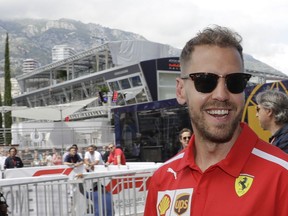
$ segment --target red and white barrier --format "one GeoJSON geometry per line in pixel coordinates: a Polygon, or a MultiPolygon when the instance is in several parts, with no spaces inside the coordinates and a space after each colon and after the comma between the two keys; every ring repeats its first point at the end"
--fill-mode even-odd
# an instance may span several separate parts
{"type": "Polygon", "coordinates": [[[27,215],[35,216],[40,215],[46,216],[51,215],[74,215],[93,215],[92,206],[98,205],[101,201],[94,203],[94,200],[85,198],[85,194],[79,192],[79,184],[83,184],[86,192],[92,190],[92,185],[98,182],[104,187],[106,192],[111,194],[113,198],[113,207],[114,215],[135,215],[143,213],[149,180],[153,172],[162,164],[150,163],[128,163],[124,166],[116,166],[112,165],[107,167],[100,165],[95,166],[94,172],[87,173],[83,166],[73,168],[65,165],[57,166],[46,166],[25,168],[13,169],[8,169],[4,171],[4,179],[0,180],[0,184],[8,203],[10,214],[14,216],[27,215]],[[80,176],[83,178],[78,178],[80,176]]]}

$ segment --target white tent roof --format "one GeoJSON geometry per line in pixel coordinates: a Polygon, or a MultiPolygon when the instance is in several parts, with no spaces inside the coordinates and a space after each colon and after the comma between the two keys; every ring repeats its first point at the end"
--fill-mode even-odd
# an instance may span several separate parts
{"type": "Polygon", "coordinates": [[[58,121],[63,120],[68,116],[74,113],[97,99],[98,98],[92,98],[84,100],[81,101],[73,102],[66,104],[62,104],[53,106],[41,107],[28,108],[19,110],[12,110],[12,116],[15,117],[30,119],[39,120],[45,120],[58,121]]]}

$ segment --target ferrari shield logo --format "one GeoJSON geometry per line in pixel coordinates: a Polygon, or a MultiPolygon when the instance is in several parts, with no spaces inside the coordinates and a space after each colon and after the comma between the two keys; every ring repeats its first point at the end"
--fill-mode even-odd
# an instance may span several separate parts
{"type": "Polygon", "coordinates": [[[251,186],[253,182],[253,178],[255,177],[245,174],[241,174],[235,181],[235,190],[238,196],[240,197],[247,193],[251,187],[251,186]]]}

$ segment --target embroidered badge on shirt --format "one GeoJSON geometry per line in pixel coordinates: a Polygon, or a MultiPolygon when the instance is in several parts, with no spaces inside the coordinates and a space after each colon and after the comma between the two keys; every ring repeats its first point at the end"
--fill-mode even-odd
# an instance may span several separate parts
{"type": "Polygon", "coordinates": [[[187,211],[189,203],[190,194],[186,193],[182,193],[182,194],[177,195],[176,200],[174,206],[174,211],[177,215],[181,215],[185,213],[187,211]]]}
{"type": "Polygon", "coordinates": [[[246,174],[240,174],[240,175],[235,181],[235,188],[236,194],[240,197],[247,193],[251,187],[251,184],[252,186],[254,176],[253,176],[246,174]]]}
{"type": "Polygon", "coordinates": [[[166,216],[170,215],[185,216],[190,216],[191,203],[193,191],[193,188],[188,188],[184,189],[172,190],[163,191],[159,191],[158,194],[157,202],[158,216],[166,216]]]}
{"type": "Polygon", "coordinates": [[[171,199],[169,195],[165,194],[163,198],[161,200],[158,206],[158,210],[161,216],[164,216],[169,208],[170,208],[171,203],[171,199]]]}

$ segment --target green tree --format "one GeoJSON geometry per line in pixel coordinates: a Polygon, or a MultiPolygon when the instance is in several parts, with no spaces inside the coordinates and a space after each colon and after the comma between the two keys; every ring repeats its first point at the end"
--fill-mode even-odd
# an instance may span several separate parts
{"type": "MultiPolygon", "coordinates": [[[[5,53],[4,72],[5,75],[4,80],[4,106],[12,106],[11,84],[11,79],[10,62],[9,43],[9,36],[7,32],[6,36],[5,49],[5,53]]],[[[5,136],[5,144],[11,145],[12,138],[11,133],[12,120],[11,111],[4,113],[5,119],[4,117],[5,136]],[[7,130],[8,128],[9,130],[9,131],[7,130]]]]}

